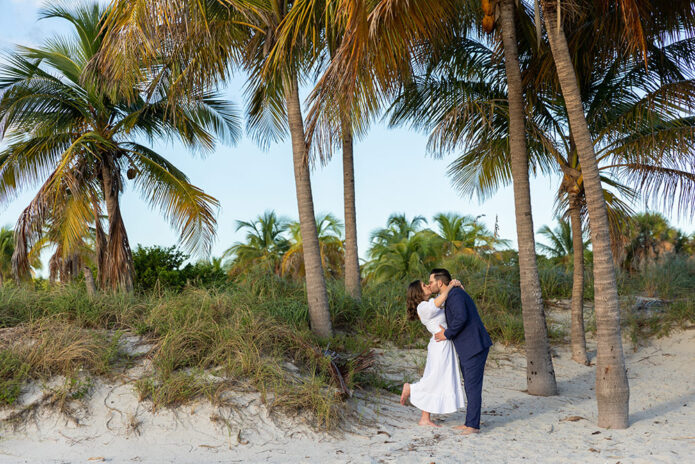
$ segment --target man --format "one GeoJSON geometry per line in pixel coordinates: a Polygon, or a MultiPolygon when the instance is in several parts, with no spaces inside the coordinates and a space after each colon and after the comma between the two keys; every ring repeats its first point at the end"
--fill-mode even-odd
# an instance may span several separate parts
{"type": "MultiPolygon", "coordinates": [[[[463,430],[464,435],[478,433],[480,428],[481,399],[484,369],[489,350],[492,342],[481,320],[476,307],[470,296],[461,288],[456,287],[450,291],[445,304],[445,314],[448,327],[435,334],[435,339],[439,342],[447,339],[452,341],[458,354],[467,402],[465,425],[456,428],[463,430]]],[[[442,285],[448,285],[451,280],[451,274],[445,269],[433,269],[429,275],[430,289],[434,292],[439,292],[442,285]]]]}

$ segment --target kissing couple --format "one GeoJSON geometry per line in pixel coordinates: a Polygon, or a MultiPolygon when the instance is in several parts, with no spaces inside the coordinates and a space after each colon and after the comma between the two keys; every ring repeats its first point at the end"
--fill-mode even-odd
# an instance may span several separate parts
{"type": "Polygon", "coordinates": [[[446,269],[431,270],[428,283],[417,280],[410,284],[407,291],[407,309],[409,319],[414,320],[418,318],[432,335],[429,343],[426,364],[423,376],[417,383],[404,383],[401,397],[401,405],[409,398],[411,403],[422,411],[420,425],[439,426],[431,420],[430,414],[447,414],[455,412],[465,406],[461,383],[463,379],[467,406],[465,424],[457,427],[466,435],[479,432],[484,368],[492,341],[482,322],[475,305],[458,280],[454,280],[446,269]]]}

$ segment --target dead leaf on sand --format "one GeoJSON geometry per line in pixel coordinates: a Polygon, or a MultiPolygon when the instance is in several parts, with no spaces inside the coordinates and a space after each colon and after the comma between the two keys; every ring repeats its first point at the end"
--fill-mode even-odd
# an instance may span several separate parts
{"type": "Polygon", "coordinates": [[[594,448],[590,448],[587,450],[593,452],[597,453],[600,453],[600,451],[594,448]]]}
{"type": "Polygon", "coordinates": [[[580,416],[568,416],[564,418],[559,421],[564,421],[575,422],[581,420],[586,420],[584,417],[580,416]]]}
{"type": "Polygon", "coordinates": [[[90,457],[89,456],[88,461],[102,461],[102,462],[106,460],[105,458],[101,456],[96,456],[98,457],[90,457]]]}

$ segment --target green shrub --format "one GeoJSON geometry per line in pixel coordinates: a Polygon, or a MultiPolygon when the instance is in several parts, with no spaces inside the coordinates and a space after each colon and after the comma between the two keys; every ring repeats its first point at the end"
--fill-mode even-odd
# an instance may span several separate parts
{"type": "Polygon", "coordinates": [[[190,257],[173,246],[166,248],[158,246],[148,247],[138,246],[133,253],[133,260],[135,275],[134,283],[137,290],[142,291],[147,291],[155,288],[180,291],[187,285],[193,285],[207,288],[225,285],[228,279],[219,262],[200,262],[180,267],[190,257]]]}

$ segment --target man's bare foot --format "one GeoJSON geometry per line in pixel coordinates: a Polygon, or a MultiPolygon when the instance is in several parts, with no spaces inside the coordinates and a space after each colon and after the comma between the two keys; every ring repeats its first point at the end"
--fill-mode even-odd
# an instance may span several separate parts
{"type": "Polygon", "coordinates": [[[423,426],[441,427],[441,425],[439,425],[430,420],[426,420],[422,419],[418,422],[418,425],[423,426]]]}
{"type": "Polygon", "coordinates": [[[469,427],[465,425],[455,426],[454,428],[462,431],[462,435],[466,435],[475,434],[480,432],[480,430],[475,428],[469,427]]]}
{"type": "Polygon", "coordinates": [[[406,402],[410,395],[410,384],[408,383],[404,383],[400,399],[400,404],[404,406],[406,402]]]}

